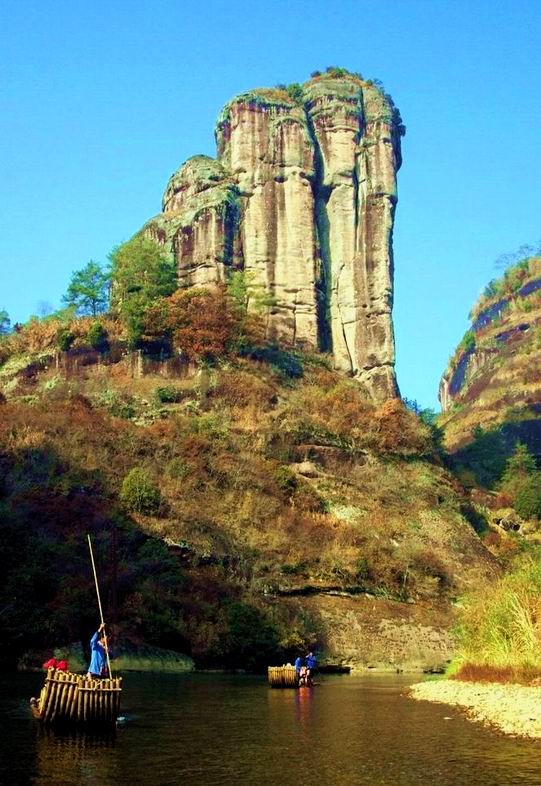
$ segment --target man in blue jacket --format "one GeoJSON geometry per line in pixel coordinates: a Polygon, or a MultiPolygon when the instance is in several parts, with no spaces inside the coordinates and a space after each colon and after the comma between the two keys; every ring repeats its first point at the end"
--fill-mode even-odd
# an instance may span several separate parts
{"type": "Polygon", "coordinates": [[[88,676],[94,678],[100,678],[109,676],[107,666],[107,639],[104,628],[106,624],[102,623],[97,631],[90,640],[91,656],[90,664],[88,668],[88,676]]]}
{"type": "Polygon", "coordinates": [[[312,677],[317,666],[317,661],[315,656],[311,650],[306,656],[307,676],[307,680],[309,683],[312,681],[312,677]]]}

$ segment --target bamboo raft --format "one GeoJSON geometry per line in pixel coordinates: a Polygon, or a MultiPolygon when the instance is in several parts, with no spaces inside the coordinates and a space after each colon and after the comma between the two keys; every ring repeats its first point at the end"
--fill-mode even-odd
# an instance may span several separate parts
{"type": "Polygon", "coordinates": [[[30,702],[34,716],[45,724],[62,723],[77,724],[100,724],[104,726],[115,724],[119,714],[122,689],[122,678],[93,679],[86,676],[56,670],[52,668],[47,671],[45,683],[38,700],[32,698],[30,702]]]}
{"type": "Polygon", "coordinates": [[[287,687],[294,688],[299,688],[299,679],[295,667],[289,664],[276,667],[268,667],[268,681],[271,687],[276,688],[283,688],[287,687]]]}

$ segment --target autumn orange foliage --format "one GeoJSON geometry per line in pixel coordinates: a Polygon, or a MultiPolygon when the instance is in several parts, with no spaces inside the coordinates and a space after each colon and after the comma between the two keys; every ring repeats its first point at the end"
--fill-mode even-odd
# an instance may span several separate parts
{"type": "Polygon", "coordinates": [[[183,353],[190,360],[206,360],[225,356],[232,348],[240,331],[239,316],[232,301],[222,285],[212,289],[203,289],[179,290],[170,297],[160,299],[148,309],[146,317],[146,332],[150,335],[170,335],[176,349],[183,353]]]}

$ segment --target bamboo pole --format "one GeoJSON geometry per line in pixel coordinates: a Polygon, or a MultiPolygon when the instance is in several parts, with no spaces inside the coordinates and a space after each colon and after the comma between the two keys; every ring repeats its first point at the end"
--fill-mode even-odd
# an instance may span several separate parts
{"type": "Polygon", "coordinates": [[[102,685],[99,692],[99,702],[98,719],[103,723],[106,719],[105,706],[107,692],[104,686],[102,685]]]}
{"type": "Polygon", "coordinates": [[[45,683],[40,695],[39,703],[40,721],[45,719],[46,712],[48,705],[50,692],[51,682],[51,677],[54,669],[48,669],[46,678],[45,683]]]}
{"type": "Polygon", "coordinates": [[[79,679],[78,675],[72,675],[72,684],[70,696],[69,717],[70,721],[75,721],[77,717],[77,709],[79,698],[79,679]]]}
{"type": "Polygon", "coordinates": [[[99,685],[96,695],[96,720],[101,722],[103,719],[103,712],[104,692],[103,687],[99,685]]]}
{"type": "Polygon", "coordinates": [[[113,718],[112,717],[112,708],[111,699],[113,695],[112,690],[112,680],[108,679],[106,682],[106,691],[104,697],[105,714],[105,718],[106,722],[110,722],[113,718]]]}
{"type": "Polygon", "coordinates": [[[77,722],[82,722],[84,715],[84,702],[85,692],[84,688],[88,680],[84,676],[79,683],[79,695],[77,709],[77,714],[76,718],[77,722]]]}
{"type": "Polygon", "coordinates": [[[55,686],[54,682],[52,678],[52,670],[50,670],[47,680],[48,685],[48,689],[47,694],[44,700],[42,715],[42,719],[45,723],[50,719],[52,704],[55,690],[55,686]]]}
{"type": "Polygon", "coordinates": [[[96,718],[97,702],[98,694],[96,680],[92,680],[92,689],[89,693],[89,716],[88,720],[92,723],[96,718]]]}
{"type": "MultiPolygon", "coordinates": [[[[101,623],[104,628],[105,624],[103,614],[100,593],[92,546],[90,534],[87,534],[88,542],[92,565],[99,610],[101,623]]],[[[105,642],[105,649],[109,678],[112,676],[107,639],[106,637],[105,642]]]]}
{"type": "Polygon", "coordinates": [[[114,678],[115,690],[115,700],[114,704],[115,710],[115,721],[118,716],[120,711],[120,706],[122,686],[122,678],[114,678]]]}
{"type": "Polygon", "coordinates": [[[88,687],[90,686],[91,680],[87,680],[87,684],[82,690],[82,694],[83,698],[82,703],[82,714],[81,719],[83,723],[87,721],[88,708],[89,698],[89,692],[88,687]]]}
{"type": "Polygon", "coordinates": [[[73,690],[73,682],[71,672],[66,675],[65,696],[63,710],[63,715],[65,719],[69,719],[70,715],[71,705],[73,690]]]}
{"type": "Polygon", "coordinates": [[[96,722],[100,720],[100,712],[101,694],[101,690],[98,682],[98,684],[93,692],[93,706],[92,721],[96,722]]]}
{"type": "Polygon", "coordinates": [[[54,672],[52,680],[52,687],[51,696],[49,702],[49,719],[51,723],[55,720],[57,711],[57,706],[60,692],[58,679],[57,681],[56,676],[56,672],[54,672]]]}
{"type": "Polygon", "coordinates": [[[53,679],[55,688],[54,696],[51,702],[51,711],[50,720],[52,724],[56,718],[61,697],[61,686],[60,682],[59,673],[55,672],[53,679]]]}
{"type": "Polygon", "coordinates": [[[69,692],[69,677],[67,673],[62,673],[60,680],[61,684],[60,689],[60,696],[59,701],[58,714],[60,718],[64,719],[67,713],[68,700],[69,692]]]}
{"type": "Polygon", "coordinates": [[[87,692],[88,701],[87,712],[87,722],[91,723],[93,721],[94,713],[94,707],[95,687],[96,683],[95,679],[91,679],[90,688],[87,692]]]}

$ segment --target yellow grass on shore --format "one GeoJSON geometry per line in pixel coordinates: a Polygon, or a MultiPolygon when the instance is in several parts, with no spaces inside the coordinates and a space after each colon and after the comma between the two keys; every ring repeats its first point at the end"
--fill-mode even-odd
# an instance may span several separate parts
{"type": "Polygon", "coordinates": [[[541,740],[541,687],[533,687],[510,684],[485,684],[466,682],[455,680],[439,680],[416,684],[410,687],[410,694],[413,699],[445,703],[463,708],[470,719],[482,722],[498,729],[505,734],[541,740]]]}

